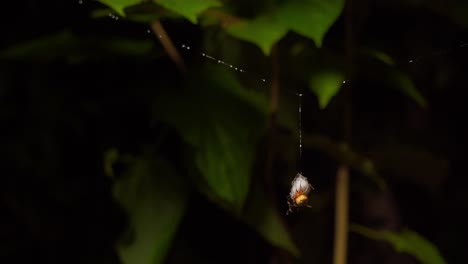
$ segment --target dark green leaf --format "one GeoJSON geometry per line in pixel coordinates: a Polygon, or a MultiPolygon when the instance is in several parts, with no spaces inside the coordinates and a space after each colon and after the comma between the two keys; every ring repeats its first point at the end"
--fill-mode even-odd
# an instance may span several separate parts
{"type": "Polygon", "coordinates": [[[340,15],[344,6],[344,0],[297,0],[293,1],[288,1],[278,10],[278,17],[282,24],[295,32],[310,38],[315,41],[316,45],[320,47],[322,45],[322,41],[325,34],[340,15]]]}
{"type": "Polygon", "coordinates": [[[272,46],[284,36],[287,32],[288,28],[279,23],[275,16],[270,16],[262,15],[252,20],[235,23],[226,28],[227,32],[236,37],[243,40],[254,43],[261,48],[265,55],[269,55],[271,51],[272,46]]]}
{"type": "Polygon", "coordinates": [[[325,1],[317,0],[298,0],[296,1],[289,1],[282,5],[276,8],[261,14],[253,20],[237,22],[226,27],[227,31],[234,36],[246,41],[252,42],[261,48],[265,55],[269,55],[272,47],[279,40],[290,30],[310,38],[316,42],[317,46],[321,46],[324,35],[340,15],[344,5],[344,0],[338,0],[325,1]]]}
{"type": "Polygon", "coordinates": [[[309,86],[312,92],[316,94],[319,104],[320,108],[323,109],[327,106],[329,102],[339,91],[345,80],[345,73],[335,69],[328,69],[324,68],[313,72],[309,80],[309,86]]]}
{"type": "Polygon", "coordinates": [[[125,14],[124,9],[130,6],[135,5],[142,2],[142,0],[97,0],[100,2],[110,7],[116,11],[119,15],[124,16],[125,16],[125,14]]]}
{"type": "Polygon", "coordinates": [[[184,212],[187,200],[185,187],[183,183],[169,163],[157,158],[144,157],[136,159],[127,174],[115,182],[113,189],[114,197],[128,213],[130,222],[130,226],[127,233],[120,242],[118,246],[118,252],[123,264],[132,264],[136,263],[145,264],[150,264],[163,263],[167,251],[184,212]]]}
{"type": "Polygon", "coordinates": [[[436,247],[429,241],[412,230],[405,229],[400,232],[394,232],[387,230],[375,230],[359,225],[353,225],[349,228],[352,231],[372,239],[379,240],[383,240],[391,243],[398,252],[403,252],[412,255],[422,263],[425,264],[444,264],[446,263],[436,247]]]}
{"type": "Polygon", "coordinates": [[[221,6],[221,2],[217,0],[193,0],[189,1],[185,0],[152,0],[155,2],[166,8],[175,12],[183,16],[196,25],[197,21],[197,17],[204,11],[208,8],[213,7],[221,6]]]}
{"type": "Polygon", "coordinates": [[[219,67],[211,67],[202,72],[195,73],[194,78],[189,79],[187,89],[162,95],[155,101],[155,114],[161,120],[175,127],[184,140],[196,149],[195,162],[203,177],[209,187],[215,195],[232,206],[238,211],[242,208],[249,189],[251,167],[253,163],[257,142],[264,129],[265,118],[267,111],[265,98],[242,88],[234,77],[219,67]]]}

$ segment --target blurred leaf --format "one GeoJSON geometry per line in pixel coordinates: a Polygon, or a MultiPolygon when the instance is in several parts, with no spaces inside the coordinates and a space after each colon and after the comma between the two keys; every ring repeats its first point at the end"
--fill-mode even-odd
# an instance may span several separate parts
{"type": "Polygon", "coordinates": [[[368,74],[366,75],[377,82],[382,83],[391,88],[399,90],[400,92],[416,102],[419,106],[423,107],[427,107],[427,102],[423,95],[419,91],[416,87],[413,82],[407,74],[401,71],[393,66],[393,60],[387,55],[383,52],[379,51],[372,51],[372,52],[364,50],[364,54],[368,57],[366,59],[372,58],[366,61],[364,65],[365,70],[368,74]]]}
{"type": "Polygon", "coordinates": [[[404,94],[415,101],[419,106],[423,107],[427,107],[427,102],[420,92],[419,91],[415,86],[413,82],[409,77],[409,76],[397,70],[393,70],[388,72],[387,79],[390,84],[393,84],[394,87],[399,90],[404,94]]]}
{"type": "Polygon", "coordinates": [[[241,22],[234,23],[227,27],[226,26],[226,31],[232,35],[240,39],[256,44],[262,50],[265,55],[269,55],[271,51],[272,46],[284,36],[287,32],[288,28],[279,23],[275,16],[270,16],[266,15],[262,15],[250,21],[244,20],[241,22]]]}
{"type": "Polygon", "coordinates": [[[377,186],[382,189],[386,188],[386,183],[375,167],[373,162],[369,159],[361,155],[350,148],[347,144],[343,143],[339,143],[332,140],[332,139],[322,135],[305,135],[303,139],[304,146],[309,148],[313,148],[323,152],[333,159],[337,161],[345,164],[367,176],[374,181],[377,186]]]}
{"type": "Polygon", "coordinates": [[[434,12],[446,16],[454,22],[464,27],[468,27],[468,18],[466,15],[466,11],[468,8],[468,4],[466,1],[454,0],[448,0],[444,1],[423,1],[420,3],[425,5],[434,12]]]}
{"type": "Polygon", "coordinates": [[[186,18],[190,21],[195,24],[197,23],[197,18],[202,12],[208,8],[213,7],[221,6],[222,4],[217,0],[152,0],[155,2],[168,9],[180,14],[186,18]]]}
{"type": "Polygon", "coordinates": [[[397,251],[409,254],[413,256],[424,264],[442,264],[446,263],[436,247],[430,242],[412,230],[405,229],[398,233],[387,230],[375,230],[359,225],[351,225],[349,230],[375,240],[383,240],[392,244],[397,251]]]}
{"type": "Polygon", "coordinates": [[[17,44],[11,47],[4,50],[0,53],[0,58],[17,59],[15,58],[35,57],[41,59],[48,60],[52,60],[59,56],[61,56],[64,50],[69,47],[74,45],[74,36],[68,31],[64,31],[57,34],[52,35],[39,38],[28,42],[17,44]]]}
{"type": "Polygon", "coordinates": [[[380,170],[387,175],[392,177],[400,181],[409,182],[416,185],[424,187],[428,190],[433,192],[440,188],[442,183],[449,173],[449,166],[448,161],[445,157],[440,157],[424,149],[412,146],[400,144],[395,141],[390,144],[377,146],[369,151],[369,155],[375,162],[380,170]]]}
{"type": "Polygon", "coordinates": [[[292,30],[315,41],[316,44],[319,48],[322,44],[322,41],[325,34],[337,19],[341,13],[343,9],[345,1],[343,0],[296,0],[294,1],[288,1],[278,10],[278,17],[282,24],[292,30]]]}
{"type": "Polygon", "coordinates": [[[143,157],[135,160],[127,174],[115,182],[113,189],[114,197],[123,207],[128,212],[130,223],[130,228],[126,235],[130,235],[130,239],[123,237],[118,246],[118,252],[121,259],[122,263],[127,264],[148,264],[163,263],[164,258],[183,215],[187,201],[186,192],[183,183],[169,163],[157,158],[147,157],[143,157]]]}
{"type": "Polygon", "coordinates": [[[290,29],[315,41],[316,45],[320,47],[325,34],[339,16],[343,8],[344,4],[344,0],[332,0],[328,1],[316,0],[297,0],[295,1],[288,1],[277,8],[259,15],[254,20],[243,20],[233,23],[226,27],[227,31],[234,36],[243,40],[251,42],[261,48],[265,55],[269,55],[271,51],[272,46],[284,36],[290,29]]]}
{"type": "Polygon", "coordinates": [[[393,66],[395,65],[395,61],[387,54],[381,51],[372,49],[362,49],[362,52],[368,56],[372,57],[388,65],[393,66]]]}
{"type": "Polygon", "coordinates": [[[16,45],[0,52],[0,59],[7,59],[32,60],[47,61],[51,61],[59,59],[65,59],[75,63],[80,63],[87,60],[106,59],[114,59],[123,56],[141,56],[151,60],[151,53],[154,47],[154,43],[149,40],[130,40],[126,38],[120,38],[101,36],[97,37],[91,36],[79,37],[67,31],[64,31],[53,35],[43,37],[24,43],[16,45]]]}
{"type": "Polygon", "coordinates": [[[223,201],[229,203],[238,213],[243,206],[249,189],[251,168],[253,163],[256,148],[256,144],[263,132],[267,113],[267,99],[250,91],[244,90],[233,76],[220,67],[213,66],[194,73],[187,83],[188,87],[183,91],[172,91],[157,97],[155,104],[155,115],[161,120],[175,127],[184,140],[196,149],[195,162],[203,177],[212,192],[223,201]]]}
{"type": "Polygon", "coordinates": [[[114,148],[110,148],[104,155],[104,169],[105,175],[111,178],[114,178],[115,176],[113,168],[113,164],[118,160],[119,156],[118,149],[114,148]]]}
{"type": "Polygon", "coordinates": [[[286,225],[282,222],[281,217],[278,213],[278,211],[268,199],[261,184],[254,184],[244,214],[243,218],[246,223],[256,229],[262,237],[274,246],[285,249],[294,256],[299,256],[299,251],[292,239],[290,235],[286,229],[286,225]]]}
{"type": "Polygon", "coordinates": [[[124,17],[125,17],[125,13],[124,10],[125,8],[130,6],[135,5],[142,2],[144,0],[97,0],[100,2],[110,7],[115,10],[118,14],[124,17]]]}
{"type": "Polygon", "coordinates": [[[329,102],[339,91],[342,85],[345,78],[344,72],[334,69],[321,69],[312,73],[309,82],[309,86],[312,92],[316,94],[319,104],[320,108],[323,109],[327,106],[329,102]]]}

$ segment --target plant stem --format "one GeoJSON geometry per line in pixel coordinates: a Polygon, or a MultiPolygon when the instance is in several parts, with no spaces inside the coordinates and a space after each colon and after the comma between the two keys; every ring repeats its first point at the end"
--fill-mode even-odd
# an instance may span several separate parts
{"type": "MultiPolygon", "coordinates": [[[[273,205],[277,205],[273,182],[274,162],[277,151],[276,145],[277,133],[276,126],[277,118],[277,114],[279,110],[280,82],[280,67],[278,43],[273,46],[271,58],[272,62],[272,81],[270,97],[270,117],[268,123],[268,138],[266,150],[265,184],[265,188],[268,194],[269,199],[273,205]]],[[[282,250],[272,254],[270,261],[272,263],[291,263],[290,256],[286,251],[282,250]]],[[[289,233],[287,225],[282,217],[279,218],[286,231],[289,233]]],[[[277,206],[274,210],[278,211],[277,206]]]]}
{"type": "Polygon", "coordinates": [[[348,199],[349,191],[349,168],[345,165],[340,165],[337,171],[336,193],[335,204],[335,224],[334,251],[334,255],[333,264],[345,264],[347,261],[347,251],[348,229],[348,209],[349,203],[348,199]]]}
{"type": "MultiPolygon", "coordinates": [[[[337,170],[336,185],[335,210],[335,226],[334,249],[333,264],[346,264],[347,260],[349,213],[349,167],[345,164],[341,164],[337,170]]],[[[344,140],[351,146],[352,130],[352,102],[351,85],[349,84],[343,86],[344,104],[344,140]]],[[[350,65],[352,65],[353,58],[352,60],[354,42],[352,26],[352,0],[347,0],[345,8],[345,51],[347,60],[350,65]]]]}
{"type": "Polygon", "coordinates": [[[154,32],[164,48],[168,55],[171,59],[176,65],[183,74],[187,74],[187,69],[183,60],[178,51],[174,45],[168,34],[166,32],[160,21],[157,20],[150,24],[153,31],[154,32]]]}

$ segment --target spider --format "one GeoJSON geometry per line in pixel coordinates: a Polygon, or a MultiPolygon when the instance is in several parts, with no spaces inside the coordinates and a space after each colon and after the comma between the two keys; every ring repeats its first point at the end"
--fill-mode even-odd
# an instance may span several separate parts
{"type": "Polygon", "coordinates": [[[308,182],[307,178],[302,175],[301,173],[297,173],[291,184],[292,184],[291,190],[288,199],[288,204],[289,208],[285,215],[293,212],[293,208],[305,207],[312,208],[308,203],[308,195],[311,190],[314,190],[313,186],[308,182]]]}

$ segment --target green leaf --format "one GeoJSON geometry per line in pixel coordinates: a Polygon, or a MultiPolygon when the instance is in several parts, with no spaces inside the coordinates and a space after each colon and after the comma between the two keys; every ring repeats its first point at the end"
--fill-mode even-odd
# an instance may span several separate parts
{"type": "Polygon", "coordinates": [[[345,79],[344,73],[336,69],[321,69],[312,73],[309,82],[309,86],[312,92],[316,94],[321,109],[325,108],[333,97],[338,93],[345,79]]]}
{"type": "Polygon", "coordinates": [[[246,223],[253,228],[267,241],[274,246],[285,249],[294,256],[299,256],[299,251],[285,227],[277,210],[268,199],[264,191],[264,187],[259,184],[254,184],[244,214],[243,218],[246,223]]]}
{"type": "Polygon", "coordinates": [[[314,40],[317,46],[321,46],[324,35],[336,20],[342,11],[344,4],[344,0],[332,0],[328,1],[316,0],[296,0],[294,1],[287,1],[286,3],[257,16],[255,19],[247,21],[243,20],[239,22],[233,23],[226,27],[227,32],[236,37],[255,44],[261,48],[265,55],[269,55],[271,51],[272,46],[284,36],[290,30],[314,40]]]}
{"type": "Polygon", "coordinates": [[[116,181],[113,187],[114,198],[118,201],[127,212],[129,216],[130,228],[118,245],[118,252],[122,263],[127,264],[150,264],[163,263],[164,258],[183,215],[187,203],[186,191],[182,182],[169,162],[156,158],[145,157],[136,159],[126,175],[116,181]]]}
{"type": "Polygon", "coordinates": [[[279,23],[274,16],[261,16],[249,21],[245,20],[241,22],[238,22],[226,27],[226,31],[233,36],[246,41],[256,44],[262,50],[265,55],[269,55],[271,51],[272,46],[284,36],[287,32],[288,28],[279,23]]]}
{"type": "Polygon", "coordinates": [[[375,230],[359,225],[351,225],[349,230],[375,240],[383,240],[392,244],[397,251],[409,254],[413,256],[424,264],[444,264],[446,263],[436,247],[422,236],[411,230],[405,229],[400,232],[394,232],[387,230],[375,230]]]}
{"type": "Polygon", "coordinates": [[[180,14],[186,18],[190,21],[195,24],[197,23],[197,17],[204,11],[208,8],[213,7],[221,6],[221,2],[217,0],[189,0],[191,1],[183,0],[152,0],[155,2],[168,9],[180,14]]]}
{"type": "Polygon", "coordinates": [[[127,7],[134,5],[135,5],[142,2],[142,0],[97,0],[100,2],[108,6],[114,10],[120,15],[124,17],[125,15],[124,9],[127,7]]]}
{"type": "Polygon", "coordinates": [[[337,19],[341,13],[344,6],[344,0],[297,0],[293,1],[288,1],[278,10],[278,17],[282,24],[292,30],[315,41],[316,44],[319,48],[322,44],[322,41],[325,34],[337,19]]]}
{"type": "Polygon", "coordinates": [[[264,130],[267,111],[267,102],[266,98],[250,91],[244,90],[233,76],[220,67],[213,66],[208,68],[201,72],[197,71],[187,83],[188,87],[184,91],[172,92],[159,96],[155,103],[155,114],[157,118],[173,126],[187,143],[195,147],[195,163],[207,185],[218,198],[232,206],[239,212],[242,208],[248,192],[250,181],[250,173],[255,154],[256,144],[264,130]]]}

